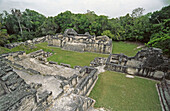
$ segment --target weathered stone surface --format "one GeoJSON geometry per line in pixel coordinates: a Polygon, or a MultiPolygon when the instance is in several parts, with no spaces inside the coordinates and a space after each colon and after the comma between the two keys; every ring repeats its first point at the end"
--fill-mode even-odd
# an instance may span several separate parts
{"type": "Polygon", "coordinates": [[[159,97],[161,104],[163,110],[165,111],[169,111],[170,109],[170,80],[167,80],[163,79],[160,84],[159,82],[157,85],[159,97]]]}
{"type": "Polygon", "coordinates": [[[61,47],[62,49],[74,51],[83,52],[90,52],[103,53],[110,54],[112,51],[112,40],[108,38],[110,37],[104,36],[100,36],[98,37],[92,36],[88,33],[82,34],[77,34],[77,32],[76,32],[72,29],[66,29],[65,34],[64,32],[64,36],[60,36],[60,37],[58,36],[54,37],[48,41],[48,44],[51,46],[61,47]]]}
{"type": "Polygon", "coordinates": [[[64,33],[66,35],[75,35],[73,36],[77,35],[77,32],[73,29],[66,29],[64,33]]]}
{"type": "Polygon", "coordinates": [[[47,36],[38,38],[34,38],[33,40],[28,40],[24,42],[20,42],[7,44],[4,46],[10,49],[21,45],[26,45],[35,44],[39,43],[46,42],[53,37],[48,35],[47,36]]]}
{"type": "MultiPolygon", "coordinates": [[[[163,58],[162,52],[160,49],[154,48],[145,48],[147,49],[143,49],[137,53],[134,57],[129,57],[125,55],[121,54],[111,54],[108,58],[106,62],[106,64],[105,69],[108,70],[116,71],[130,74],[147,77],[155,79],[159,79],[160,81],[165,75],[165,77],[170,79],[169,73],[168,70],[170,70],[170,60],[166,58],[163,58]]],[[[95,66],[100,66],[97,61],[93,61],[93,64],[97,65],[95,66]]]]}

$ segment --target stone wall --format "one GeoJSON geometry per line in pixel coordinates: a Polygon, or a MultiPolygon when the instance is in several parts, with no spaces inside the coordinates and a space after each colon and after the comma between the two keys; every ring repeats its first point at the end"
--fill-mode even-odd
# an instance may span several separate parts
{"type": "Polygon", "coordinates": [[[170,109],[170,80],[163,79],[160,84],[159,82],[157,85],[157,87],[159,95],[160,98],[159,98],[161,102],[162,109],[165,111],[169,111],[170,109]]]}
{"type": "Polygon", "coordinates": [[[95,67],[99,66],[104,65],[106,64],[105,69],[108,70],[120,72],[134,75],[151,78],[161,80],[164,76],[168,79],[170,79],[170,59],[163,57],[162,52],[160,49],[154,48],[145,48],[147,49],[143,49],[137,53],[134,57],[129,57],[123,54],[110,54],[110,55],[105,62],[105,59],[100,58],[96,58],[91,62],[91,66],[95,66],[95,67]]]}
{"type": "Polygon", "coordinates": [[[96,37],[86,33],[87,34],[77,34],[77,32],[76,32],[72,29],[67,29],[64,34],[57,34],[57,35],[52,37],[48,42],[48,45],[51,46],[61,47],[62,49],[74,51],[83,52],[90,52],[103,53],[108,54],[112,53],[112,40],[110,39],[106,36],[98,36],[96,37]]]}
{"type": "Polygon", "coordinates": [[[21,45],[25,45],[36,44],[44,42],[46,42],[53,36],[48,35],[47,36],[36,38],[35,38],[32,40],[28,40],[24,42],[19,42],[7,44],[6,43],[5,47],[10,49],[21,45]]]}
{"type": "Polygon", "coordinates": [[[107,58],[100,57],[96,57],[93,61],[90,62],[90,66],[96,67],[99,66],[106,65],[107,58]]]}
{"type": "MultiPolygon", "coordinates": [[[[89,67],[85,67],[86,69],[86,71],[85,72],[81,72],[84,74],[83,77],[84,78],[81,78],[76,86],[75,90],[75,94],[84,95],[82,96],[87,96],[91,90],[91,89],[93,85],[97,79],[98,78],[97,73],[97,69],[89,67]],[[89,72],[87,71],[90,70],[89,72]]],[[[80,72],[81,77],[82,75],[80,72]]]]}
{"type": "Polygon", "coordinates": [[[57,34],[54,36],[52,36],[48,35],[43,37],[35,38],[32,40],[28,40],[24,42],[20,42],[7,44],[4,46],[10,49],[21,45],[30,45],[44,42],[48,42],[48,45],[51,46],[59,47],[65,50],[68,50],[82,52],[94,52],[98,53],[111,54],[112,52],[112,40],[108,38],[110,37],[104,36],[92,36],[88,33],[82,34],[77,34],[77,32],[72,29],[65,29],[67,30],[63,33],[65,34],[57,34]]]}

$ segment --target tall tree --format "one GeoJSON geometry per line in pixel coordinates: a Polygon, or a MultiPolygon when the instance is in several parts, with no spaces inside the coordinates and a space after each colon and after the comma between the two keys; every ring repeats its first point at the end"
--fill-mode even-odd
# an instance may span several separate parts
{"type": "Polygon", "coordinates": [[[131,15],[133,18],[142,16],[143,15],[143,11],[146,9],[142,8],[138,7],[140,8],[137,8],[133,10],[131,15]]]}
{"type": "Polygon", "coordinates": [[[23,31],[21,26],[21,22],[22,12],[21,14],[20,10],[16,9],[12,9],[11,11],[12,13],[16,18],[20,29],[21,35],[22,38],[23,36],[23,31]]]}

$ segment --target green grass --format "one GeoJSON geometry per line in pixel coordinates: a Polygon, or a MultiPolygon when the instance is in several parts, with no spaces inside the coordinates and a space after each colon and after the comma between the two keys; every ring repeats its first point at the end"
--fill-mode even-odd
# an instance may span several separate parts
{"type": "Polygon", "coordinates": [[[123,42],[115,42],[113,41],[112,53],[114,54],[118,54],[122,53],[128,56],[135,56],[136,53],[140,50],[142,49],[134,49],[139,46],[136,44],[129,43],[123,42]]]}
{"type": "MultiPolygon", "coordinates": [[[[54,61],[60,63],[64,63],[69,64],[73,67],[77,65],[80,66],[89,66],[90,62],[96,57],[107,57],[110,55],[106,54],[93,53],[85,52],[83,53],[79,52],[75,52],[71,51],[61,50],[61,48],[59,48],[47,46],[49,44],[45,43],[39,43],[41,44],[36,44],[34,47],[30,46],[26,46],[22,45],[11,49],[3,48],[5,47],[0,47],[0,54],[9,52],[24,51],[27,53],[33,52],[37,50],[42,49],[49,52],[53,52],[53,55],[47,59],[50,61],[54,61]]],[[[123,42],[113,42],[113,53],[124,53],[126,55],[134,56],[136,54],[137,50],[134,51],[133,49],[137,47],[137,45],[123,42]]]]}
{"type": "MultiPolygon", "coordinates": [[[[24,45],[17,47],[10,49],[12,50],[6,49],[8,50],[4,53],[10,52],[22,51],[26,51],[26,53],[28,53],[33,52],[37,50],[42,49],[45,51],[51,52],[54,54],[47,59],[50,61],[54,61],[60,63],[70,64],[73,67],[77,65],[80,66],[89,66],[91,61],[94,60],[95,57],[106,57],[106,58],[110,55],[106,54],[102,54],[96,53],[83,52],[85,53],[71,51],[61,50],[61,48],[47,46],[49,45],[46,43],[39,43],[41,44],[37,44],[33,47],[35,48],[31,48],[28,46],[22,46],[24,45]]],[[[4,51],[2,52],[3,54],[4,52],[4,51]]],[[[5,49],[7,48],[2,48],[5,49]]]]}
{"type": "Polygon", "coordinates": [[[10,50],[4,47],[0,47],[0,54],[6,53],[10,52],[10,50]]]}
{"type": "Polygon", "coordinates": [[[99,78],[95,86],[89,96],[94,99],[96,100],[95,106],[96,108],[103,107],[109,109],[110,109],[113,111],[125,111],[123,110],[130,111],[161,111],[161,108],[158,96],[155,85],[157,83],[154,81],[148,80],[136,77],[132,79],[133,78],[126,78],[124,74],[116,72],[111,72],[107,71],[105,72],[100,74],[99,77],[99,78]]]}
{"type": "Polygon", "coordinates": [[[93,60],[94,60],[95,57],[106,57],[110,56],[107,54],[103,54],[95,53],[83,52],[85,53],[71,51],[61,50],[61,48],[51,47],[47,46],[49,47],[45,46],[48,44],[39,44],[35,46],[42,48],[40,49],[44,49],[48,51],[53,52],[53,55],[47,59],[50,61],[55,61],[59,63],[63,63],[70,64],[72,67],[77,65],[80,66],[89,66],[90,62],[93,60]]]}

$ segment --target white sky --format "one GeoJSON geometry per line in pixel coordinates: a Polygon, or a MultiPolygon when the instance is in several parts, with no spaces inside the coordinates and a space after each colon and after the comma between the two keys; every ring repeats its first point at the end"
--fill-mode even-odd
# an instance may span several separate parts
{"type": "Polygon", "coordinates": [[[86,13],[88,9],[89,10],[94,11],[96,14],[101,15],[105,15],[110,17],[108,18],[118,17],[124,15],[128,14],[126,13],[131,13],[133,9],[140,7],[144,8],[145,9],[145,13],[152,12],[156,10],[160,10],[163,6],[169,5],[167,4],[170,3],[170,0],[0,0],[0,12],[2,12],[4,10],[10,11],[10,9],[14,8],[21,9],[23,12],[26,8],[31,9],[32,9],[46,16],[55,16],[58,14],[67,10],[69,10],[74,13],[86,13]]]}

